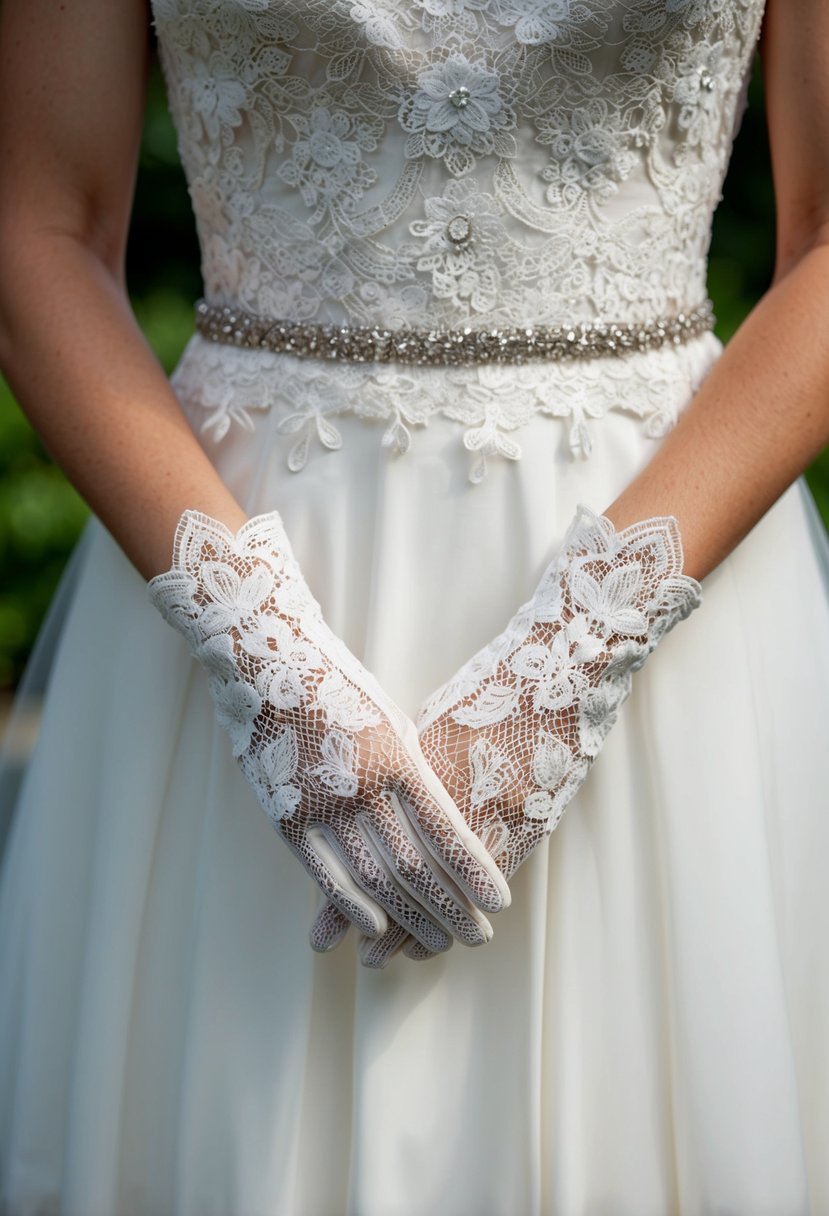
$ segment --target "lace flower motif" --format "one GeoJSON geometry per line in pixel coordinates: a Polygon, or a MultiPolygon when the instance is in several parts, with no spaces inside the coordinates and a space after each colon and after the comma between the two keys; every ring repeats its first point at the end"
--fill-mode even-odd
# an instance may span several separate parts
{"type": "Polygon", "coordinates": [[[579,704],[578,727],[578,736],[580,751],[591,759],[597,755],[618,717],[618,710],[630,692],[630,679],[625,685],[620,682],[601,685],[597,688],[589,691],[579,704]]]}
{"type": "Polygon", "coordinates": [[[529,820],[543,821],[546,832],[552,832],[561,816],[574,786],[580,784],[585,775],[585,762],[579,762],[566,745],[549,731],[542,729],[538,733],[531,765],[532,776],[539,789],[528,796],[524,804],[524,813],[529,820]]]}
{"type": "Polygon", "coordinates": [[[262,708],[262,702],[256,689],[240,679],[225,680],[212,676],[207,683],[215,707],[217,720],[220,726],[226,730],[230,738],[234,757],[238,759],[248,748],[252,738],[256,719],[262,708]]]}
{"type": "Polygon", "coordinates": [[[490,0],[415,0],[415,4],[431,16],[440,18],[455,17],[467,11],[481,11],[488,7],[490,0]]]}
{"type": "Polygon", "coordinates": [[[400,124],[408,134],[405,151],[406,158],[417,159],[425,156],[443,160],[448,170],[457,177],[474,169],[476,157],[494,153],[503,157],[513,157],[516,150],[515,138],[508,132],[515,126],[515,114],[499,94],[499,76],[480,62],[470,62],[462,52],[454,51],[442,62],[425,69],[418,74],[418,90],[403,100],[398,113],[400,124]]]}
{"type": "Polygon", "coordinates": [[[344,7],[348,9],[351,19],[359,24],[361,36],[371,45],[392,50],[402,50],[404,45],[401,34],[393,17],[378,11],[378,7],[374,0],[357,0],[353,2],[346,1],[344,7]]]}
{"type": "Polygon", "coordinates": [[[644,577],[643,571],[639,563],[633,560],[620,569],[611,569],[602,575],[590,573],[588,559],[578,558],[574,560],[572,578],[572,594],[574,602],[582,608],[589,619],[599,625],[604,637],[614,633],[626,636],[634,636],[644,633],[647,627],[647,617],[641,600],[644,577]]]}
{"type": "Polygon", "coordinates": [[[542,171],[542,177],[549,183],[546,193],[547,201],[554,206],[572,207],[588,196],[603,204],[618,192],[619,184],[630,174],[636,163],[636,155],[626,147],[626,138],[619,118],[603,99],[595,98],[573,111],[553,110],[539,121],[538,142],[550,146],[553,159],[542,171]]]}
{"type": "Polygon", "coordinates": [[[296,408],[280,420],[277,428],[282,434],[297,435],[297,439],[288,455],[288,468],[296,473],[306,466],[314,436],[327,450],[339,450],[342,446],[342,435],[330,418],[342,410],[346,400],[345,386],[334,378],[321,374],[312,380],[304,380],[301,376],[289,377],[285,393],[295,404],[296,408]]]}
{"type": "Polygon", "coordinates": [[[377,725],[380,721],[380,716],[373,705],[366,698],[363,692],[337,671],[330,671],[323,678],[317,691],[318,703],[324,713],[329,727],[340,727],[355,734],[368,727],[377,725]]]}
{"type": "Polygon", "coordinates": [[[534,711],[562,709],[571,705],[584,685],[584,678],[571,661],[570,648],[566,632],[563,628],[549,646],[527,644],[516,651],[509,661],[509,668],[521,681],[523,687],[531,689],[534,711]]]}
{"type": "Polygon", "coordinates": [[[423,283],[401,285],[396,283],[390,286],[374,281],[368,281],[361,286],[359,291],[360,323],[370,323],[393,329],[419,325],[427,308],[428,295],[423,283]]]}
{"type": "Polygon", "coordinates": [[[256,677],[256,688],[264,700],[280,711],[299,707],[305,698],[304,679],[313,682],[313,673],[321,664],[321,654],[303,635],[297,635],[288,622],[273,617],[269,620],[268,633],[272,645],[257,647],[255,638],[244,638],[244,647],[249,654],[266,661],[256,677]]]}
{"type": "Polygon", "coordinates": [[[218,140],[223,127],[238,127],[242,121],[242,112],[247,99],[247,89],[240,79],[232,63],[223,54],[216,52],[206,60],[193,59],[188,86],[193,107],[204,125],[205,133],[210,140],[218,140]]]}
{"type": "Polygon", "coordinates": [[[319,782],[321,786],[340,797],[355,797],[359,785],[355,769],[356,761],[354,743],[349,736],[339,731],[333,730],[324,736],[319,749],[323,760],[309,769],[309,776],[319,782]]]}
{"type": "Polygon", "coordinates": [[[356,205],[363,194],[375,181],[377,175],[362,161],[362,152],[376,149],[378,140],[378,124],[368,119],[358,123],[341,111],[331,113],[326,107],[315,107],[309,117],[302,114],[291,115],[290,121],[300,135],[293,147],[291,158],[282,162],[278,170],[279,176],[287,183],[298,188],[307,207],[319,208],[311,223],[321,219],[325,206],[335,200],[346,207],[356,205]]]}
{"type": "Polygon", "coordinates": [[[410,223],[410,232],[421,241],[420,246],[405,246],[403,252],[412,256],[418,270],[431,272],[433,290],[436,297],[461,307],[466,300],[475,312],[486,313],[497,305],[501,280],[496,261],[498,246],[507,239],[495,199],[490,195],[481,193],[474,182],[464,179],[448,181],[442,197],[426,198],[424,205],[426,219],[410,223]]]}
{"type": "Polygon", "coordinates": [[[414,0],[414,4],[423,10],[422,23],[423,29],[437,37],[458,30],[469,36],[473,36],[479,29],[479,16],[488,9],[491,0],[414,0]]]}
{"type": "Polygon", "coordinates": [[[243,576],[222,561],[205,561],[203,567],[203,582],[211,600],[202,610],[199,620],[201,632],[207,636],[224,633],[235,630],[243,639],[247,632],[257,628],[261,617],[267,614],[267,602],[272,584],[272,574],[267,566],[259,566],[243,576]]]}
{"type": "Polygon", "coordinates": [[[300,787],[292,781],[298,770],[299,754],[296,733],[292,726],[285,724],[278,728],[274,740],[264,748],[260,758],[258,775],[263,802],[269,818],[275,824],[293,813],[299,805],[301,796],[300,787]]]}
{"type": "Polygon", "coordinates": [[[567,35],[567,25],[571,12],[571,0],[503,0],[497,7],[500,21],[506,26],[513,26],[516,40],[521,44],[534,45],[555,41],[567,35]]]}
{"type": "Polygon", "coordinates": [[[686,133],[687,144],[693,147],[704,143],[718,124],[722,105],[722,93],[725,83],[723,76],[723,60],[724,46],[721,41],[711,45],[696,45],[685,54],[678,65],[678,77],[674,86],[673,98],[680,106],[678,121],[680,129],[686,133]]]}
{"type": "Polygon", "coordinates": [[[495,797],[516,780],[516,773],[508,758],[487,738],[474,739],[470,747],[468,758],[470,770],[470,797],[471,805],[476,808],[495,797]]]}

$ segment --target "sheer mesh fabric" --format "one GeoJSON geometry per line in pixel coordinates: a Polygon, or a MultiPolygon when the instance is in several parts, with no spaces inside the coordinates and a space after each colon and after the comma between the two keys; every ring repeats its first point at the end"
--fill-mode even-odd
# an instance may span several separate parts
{"type": "MultiPolygon", "coordinates": [[[[423,706],[417,721],[424,755],[507,880],[557,824],[601,748],[631,687],[632,678],[665,633],[700,603],[700,584],[682,573],[683,558],[678,526],[673,518],[653,518],[616,533],[610,521],[581,506],[566,536],[560,553],[548,566],[532,598],[518,610],[503,632],[477,654],[423,706]]],[[[365,965],[382,968],[401,947],[410,958],[428,958],[431,952],[392,926],[380,942],[364,943],[361,953],[365,965]]]]}
{"type": "Polygon", "coordinates": [[[653,519],[616,534],[609,522],[582,507],[566,538],[562,552],[545,573],[531,601],[522,607],[499,638],[473,658],[423,709],[418,720],[423,751],[477,834],[481,835],[505,876],[509,879],[541,839],[555,829],[570,798],[583,781],[630,691],[632,673],[643,664],[661,636],[698,603],[699,585],[682,574],[682,552],[675,520],[653,519]]]}
{"type": "Polygon", "coordinates": [[[187,637],[193,652],[206,669],[218,721],[230,736],[233,752],[271,822],[343,915],[373,936],[386,928],[384,909],[432,951],[447,949],[451,935],[471,945],[487,940],[492,930],[470,900],[497,911],[505,885],[419,754],[415,728],[326,624],[294,558],[277,513],[251,519],[235,537],[218,522],[196,512],[186,512],[177,530],[172,570],[150,582],[150,597],[166,618],[187,637]],[[428,852],[429,847],[454,874],[446,875],[428,852]]]}

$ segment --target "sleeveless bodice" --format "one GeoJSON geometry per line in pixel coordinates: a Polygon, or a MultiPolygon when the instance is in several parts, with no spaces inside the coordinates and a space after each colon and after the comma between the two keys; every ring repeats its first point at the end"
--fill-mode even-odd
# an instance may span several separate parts
{"type": "MultiPolygon", "coordinates": [[[[639,323],[692,308],[705,299],[707,245],[762,17],[762,0],[254,0],[152,0],[161,56],[200,237],[207,300],[291,321],[396,327],[437,326],[561,325],[596,320],[639,323]]],[[[223,405],[222,426],[242,404],[223,405]]]]}
{"type": "Polygon", "coordinates": [[[269,316],[367,324],[559,323],[596,317],[638,321],[693,306],[705,296],[705,251],[763,5],[761,0],[214,0],[154,0],[156,22],[180,144],[200,231],[207,296],[269,316]]]}

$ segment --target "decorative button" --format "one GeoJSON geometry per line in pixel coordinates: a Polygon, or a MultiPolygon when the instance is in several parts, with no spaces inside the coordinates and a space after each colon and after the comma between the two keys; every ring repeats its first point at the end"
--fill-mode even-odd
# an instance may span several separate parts
{"type": "Polygon", "coordinates": [[[465,86],[460,86],[448,94],[448,99],[453,106],[457,109],[464,109],[468,104],[471,97],[470,90],[465,86]]]}
{"type": "Polygon", "coordinates": [[[467,216],[459,214],[451,218],[446,225],[445,232],[448,239],[451,243],[459,247],[464,246],[469,243],[471,236],[472,228],[470,220],[467,216]]]}
{"type": "Polygon", "coordinates": [[[699,69],[700,85],[701,89],[709,92],[713,91],[715,82],[713,76],[707,67],[702,67],[699,69]]]}

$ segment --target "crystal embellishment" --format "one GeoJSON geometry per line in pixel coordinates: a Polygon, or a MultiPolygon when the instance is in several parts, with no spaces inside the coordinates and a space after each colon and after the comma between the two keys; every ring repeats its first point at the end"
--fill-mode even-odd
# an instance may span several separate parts
{"type": "Polygon", "coordinates": [[[461,85],[450,92],[448,96],[449,102],[457,109],[464,109],[469,103],[471,96],[470,90],[465,86],[461,85]]]}
{"type": "Polygon", "coordinates": [[[394,363],[425,366],[455,366],[496,363],[521,364],[529,361],[595,358],[681,345],[713,328],[714,319],[711,301],[676,315],[640,323],[617,324],[600,321],[573,326],[541,326],[446,329],[407,328],[390,330],[367,326],[345,326],[265,318],[231,306],[211,305],[203,299],[196,306],[196,327],[202,336],[211,341],[252,349],[358,363],[394,363]]]}
{"type": "Polygon", "coordinates": [[[469,243],[471,236],[472,226],[468,217],[464,215],[456,215],[449,220],[445,229],[448,240],[457,247],[465,246],[469,243]]]}

